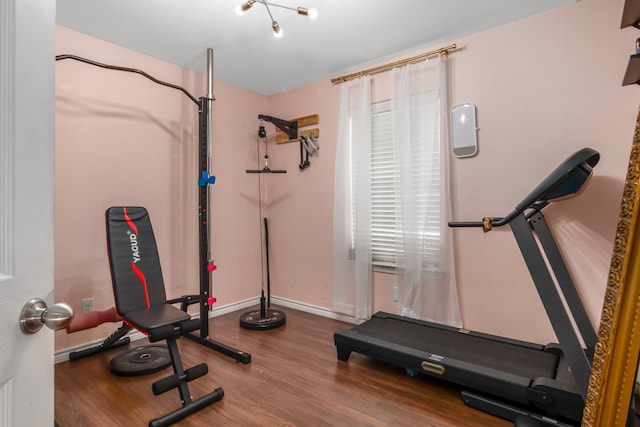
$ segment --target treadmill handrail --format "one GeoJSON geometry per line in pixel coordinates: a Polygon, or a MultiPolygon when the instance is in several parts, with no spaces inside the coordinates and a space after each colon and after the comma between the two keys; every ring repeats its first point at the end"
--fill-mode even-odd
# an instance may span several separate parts
{"type": "MultiPolygon", "coordinates": [[[[492,227],[499,227],[508,224],[525,210],[530,208],[530,211],[525,213],[525,217],[529,218],[535,214],[535,213],[540,211],[550,203],[546,201],[538,201],[527,208],[520,210],[515,210],[510,213],[507,217],[501,218],[492,218],[491,223],[492,227]]],[[[449,227],[485,227],[484,217],[482,222],[475,221],[463,222],[449,222],[449,227]]]]}
{"type": "MultiPolygon", "coordinates": [[[[598,152],[590,148],[583,148],[572,155],[561,164],[544,180],[516,206],[516,208],[505,217],[496,217],[491,220],[492,227],[499,227],[509,223],[520,214],[531,208],[538,211],[544,207],[554,198],[558,198],[559,194],[554,194],[563,184],[568,183],[571,177],[582,171],[582,176],[578,176],[581,184],[577,186],[582,189],[582,185],[587,180],[591,173],[592,168],[598,163],[600,156],[598,152]]],[[[452,221],[448,223],[449,227],[484,227],[484,221],[452,221]]]]}
{"type": "MultiPolygon", "coordinates": [[[[455,222],[453,221],[448,223],[448,227],[484,227],[484,221],[463,221],[455,222]]],[[[517,213],[512,216],[513,213],[503,218],[494,218],[491,222],[492,227],[499,227],[508,224],[516,215],[517,217],[517,213]]]]}

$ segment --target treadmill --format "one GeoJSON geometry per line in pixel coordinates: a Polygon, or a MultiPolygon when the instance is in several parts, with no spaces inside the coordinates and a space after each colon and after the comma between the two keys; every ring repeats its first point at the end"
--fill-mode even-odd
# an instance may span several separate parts
{"type": "Polygon", "coordinates": [[[450,222],[449,227],[484,227],[485,231],[493,227],[510,226],[560,344],[542,345],[485,334],[383,312],[375,313],[368,321],[333,334],[339,361],[347,361],[352,351],[405,368],[409,374],[421,373],[463,386],[462,398],[465,404],[522,425],[540,425],[571,426],[580,425],[597,336],[542,213],[547,205],[578,195],[585,188],[600,157],[598,152],[590,148],[583,148],[566,159],[506,216],[469,222],[450,222]]]}

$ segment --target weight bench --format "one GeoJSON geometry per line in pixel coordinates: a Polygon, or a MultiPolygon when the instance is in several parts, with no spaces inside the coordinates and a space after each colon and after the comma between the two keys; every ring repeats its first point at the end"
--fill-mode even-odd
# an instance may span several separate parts
{"type": "Polygon", "coordinates": [[[109,262],[116,307],[118,314],[124,318],[124,322],[146,334],[150,342],[166,341],[172,364],[174,374],[153,383],[152,390],[155,396],[178,387],[182,407],[149,422],[150,427],[168,426],[201,409],[223,398],[224,393],[221,387],[197,400],[192,400],[187,383],[208,373],[208,368],[205,362],[188,369],[183,368],[176,340],[183,334],[200,328],[200,319],[191,319],[189,314],[167,302],[157,248],[148,212],[144,207],[110,207],[106,212],[107,244],[109,262]]]}

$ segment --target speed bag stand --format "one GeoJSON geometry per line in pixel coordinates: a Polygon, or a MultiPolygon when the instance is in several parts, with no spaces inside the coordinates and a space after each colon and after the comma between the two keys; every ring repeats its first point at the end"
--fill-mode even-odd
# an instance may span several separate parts
{"type": "Polygon", "coordinates": [[[252,310],[241,315],[239,321],[240,326],[247,329],[258,330],[267,330],[276,328],[285,324],[286,320],[286,316],[282,311],[270,309],[270,279],[268,225],[266,217],[262,217],[262,195],[261,175],[265,173],[286,173],[286,170],[279,170],[269,169],[268,162],[269,157],[268,153],[267,134],[263,125],[264,120],[272,122],[284,132],[292,131],[290,139],[294,138],[297,133],[297,122],[288,122],[268,116],[259,115],[260,122],[257,137],[257,158],[260,159],[260,140],[263,139],[265,143],[264,165],[263,169],[246,170],[246,173],[254,173],[258,174],[258,208],[260,231],[261,289],[260,304],[259,310],[252,310]],[[265,260],[266,258],[267,294],[265,299],[264,279],[265,260]],[[264,227],[264,251],[262,244],[262,227],[264,227]]]}

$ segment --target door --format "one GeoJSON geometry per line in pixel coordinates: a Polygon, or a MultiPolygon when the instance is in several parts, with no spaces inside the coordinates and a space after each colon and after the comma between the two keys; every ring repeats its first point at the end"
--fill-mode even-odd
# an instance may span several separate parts
{"type": "Polygon", "coordinates": [[[55,0],[0,0],[0,7],[0,426],[20,426],[49,427],[54,425],[54,405],[53,332],[46,328],[35,334],[26,335],[19,331],[18,320],[21,309],[28,300],[36,297],[43,298],[49,305],[53,304],[53,170],[54,148],[54,76],[55,0]]]}

